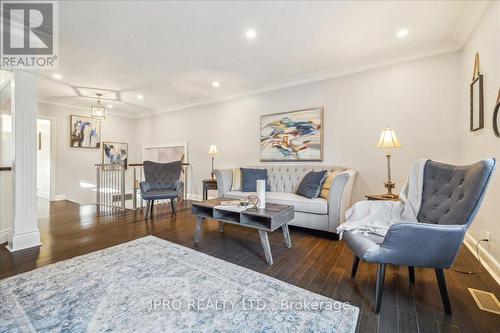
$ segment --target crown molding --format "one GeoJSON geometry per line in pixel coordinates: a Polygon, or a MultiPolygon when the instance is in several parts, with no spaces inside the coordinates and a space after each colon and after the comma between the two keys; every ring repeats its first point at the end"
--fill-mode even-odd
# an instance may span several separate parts
{"type": "Polygon", "coordinates": [[[259,87],[241,93],[219,98],[205,98],[172,104],[159,108],[155,108],[151,114],[147,115],[139,115],[138,118],[152,116],[179,110],[223,102],[239,98],[250,96],[312,83],[372,70],[401,63],[418,60],[426,58],[454,52],[459,50],[462,46],[451,40],[436,43],[424,48],[415,47],[407,50],[402,54],[391,56],[386,55],[356,63],[343,66],[339,66],[325,70],[275,81],[271,82],[259,87]]]}
{"type": "MultiPolygon", "coordinates": [[[[462,49],[487,8],[494,1],[480,1],[479,5],[475,2],[467,3],[461,17],[449,39],[425,46],[416,47],[394,54],[382,55],[359,62],[335,67],[324,70],[269,82],[239,93],[217,98],[191,98],[184,101],[155,108],[147,112],[143,111],[133,114],[116,111],[106,111],[111,115],[134,119],[138,119],[175,111],[229,101],[235,99],[294,87],[354,74],[406,62],[414,61],[458,51],[462,49]]],[[[65,103],[42,100],[42,103],[87,110],[87,108],[69,103],[65,103]]]]}
{"type": "MultiPolygon", "coordinates": [[[[44,104],[57,106],[70,108],[87,111],[90,115],[90,108],[86,107],[76,104],[67,103],[50,101],[51,100],[40,100],[39,98],[38,103],[40,104],[44,104]]],[[[136,119],[147,116],[145,115],[132,115],[114,111],[109,111],[107,108],[106,112],[111,115],[131,119],[136,119]]]]}
{"type": "Polygon", "coordinates": [[[487,8],[492,5],[493,1],[480,1],[479,4],[476,2],[467,2],[461,17],[452,35],[452,39],[458,46],[459,44],[459,49],[462,49],[481,18],[484,14],[487,8]]]}

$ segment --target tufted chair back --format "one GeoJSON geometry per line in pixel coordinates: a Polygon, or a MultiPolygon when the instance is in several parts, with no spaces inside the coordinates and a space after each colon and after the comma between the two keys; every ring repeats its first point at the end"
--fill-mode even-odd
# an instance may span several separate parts
{"type": "Polygon", "coordinates": [[[483,198],[487,185],[495,167],[495,159],[487,159],[468,166],[457,166],[431,161],[427,162],[424,169],[424,175],[421,207],[417,218],[419,222],[425,223],[447,225],[467,225],[473,220],[483,198]]]}
{"type": "Polygon", "coordinates": [[[143,165],[145,180],[148,183],[150,190],[176,190],[176,181],[180,178],[182,166],[182,162],[178,161],[167,163],[160,163],[149,161],[144,161],[143,165]]]}
{"type": "Polygon", "coordinates": [[[347,168],[337,166],[315,165],[266,165],[254,166],[250,168],[267,169],[268,178],[268,182],[271,192],[282,192],[295,193],[305,175],[311,171],[316,171],[327,170],[328,172],[337,171],[343,171],[347,168]]]}

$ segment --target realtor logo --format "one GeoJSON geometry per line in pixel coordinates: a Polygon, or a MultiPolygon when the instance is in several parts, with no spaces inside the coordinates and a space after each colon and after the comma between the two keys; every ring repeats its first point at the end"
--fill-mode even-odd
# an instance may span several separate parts
{"type": "Polygon", "coordinates": [[[1,50],[1,64],[3,68],[20,69],[40,69],[47,68],[54,69],[57,64],[58,38],[58,3],[55,1],[39,1],[35,2],[21,1],[3,1],[1,9],[1,33],[2,37],[1,50]]]}

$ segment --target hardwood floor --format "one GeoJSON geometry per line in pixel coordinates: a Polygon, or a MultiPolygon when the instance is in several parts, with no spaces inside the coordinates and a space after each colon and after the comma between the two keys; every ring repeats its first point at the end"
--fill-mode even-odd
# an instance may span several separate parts
{"type": "MultiPolygon", "coordinates": [[[[444,314],[434,270],[415,268],[416,282],[414,286],[410,286],[407,267],[388,266],[387,270],[380,314],[373,313],[376,266],[361,262],[355,279],[351,278],[352,253],[343,241],[336,241],[328,234],[290,227],[293,248],[287,249],[284,244],[281,231],[269,235],[275,265],[266,265],[258,233],[254,230],[226,224],[224,234],[219,233],[218,222],[205,222],[200,244],[196,247],[193,243],[195,219],[190,212],[189,204],[180,207],[176,217],[172,216],[168,206],[156,207],[154,219],[145,223],[142,214],[128,213],[124,215],[97,214],[95,206],[80,206],[72,202],[62,201],[51,203],[49,218],[39,220],[43,246],[38,250],[26,250],[11,254],[3,245],[0,249],[0,277],[4,278],[42,266],[115,245],[148,235],[153,235],[208,254],[340,301],[346,301],[361,308],[357,332],[498,332],[500,328],[500,316],[480,310],[474,302],[467,288],[471,287],[500,295],[500,287],[487,272],[474,275],[466,275],[451,271],[446,272],[453,316],[444,314]]],[[[477,259],[463,246],[455,265],[456,269],[468,270],[478,268],[477,259]]]]}

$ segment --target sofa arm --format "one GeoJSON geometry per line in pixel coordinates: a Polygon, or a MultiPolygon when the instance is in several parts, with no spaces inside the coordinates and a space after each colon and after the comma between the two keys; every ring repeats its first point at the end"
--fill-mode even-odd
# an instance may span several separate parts
{"type": "Polygon", "coordinates": [[[379,251],[369,254],[363,259],[369,262],[379,262],[399,265],[421,267],[446,268],[451,267],[458,253],[466,232],[466,226],[462,225],[447,225],[416,223],[399,223],[391,225],[381,246],[379,251]]]}
{"type": "Polygon", "coordinates": [[[355,180],[357,175],[357,171],[348,169],[340,173],[334,180],[331,186],[329,195],[328,204],[329,223],[328,230],[331,232],[336,232],[336,228],[342,223],[345,222],[345,212],[351,205],[351,198],[355,180]]]}
{"type": "Polygon", "coordinates": [[[215,177],[217,181],[217,185],[218,197],[220,198],[224,197],[224,193],[225,193],[231,190],[232,182],[232,169],[215,169],[214,172],[215,177]]]}

